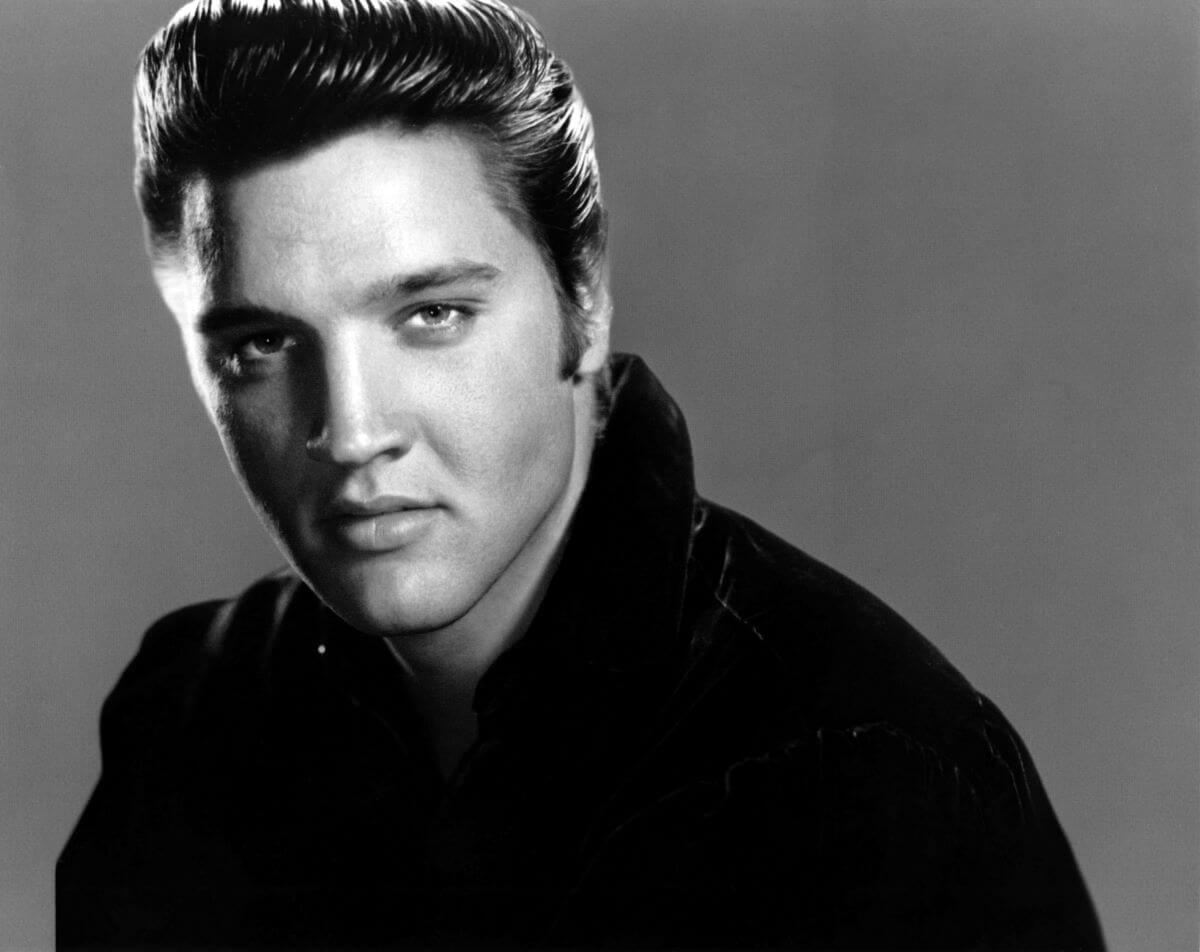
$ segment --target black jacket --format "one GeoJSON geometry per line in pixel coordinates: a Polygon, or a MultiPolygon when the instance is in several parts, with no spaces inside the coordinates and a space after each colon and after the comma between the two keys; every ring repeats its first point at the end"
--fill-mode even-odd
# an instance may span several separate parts
{"type": "Polygon", "coordinates": [[[747,520],[695,496],[688,438],[678,409],[639,360],[616,362],[613,408],[559,569],[530,632],[487,671],[476,692],[479,738],[450,783],[442,784],[403,696],[395,663],[383,645],[345,627],[291,573],[272,575],[234,600],[186,607],[155,624],[103,709],[103,776],[58,864],[59,945],[402,947],[560,946],[870,948],[1099,948],[1099,928],[1080,874],[1025,748],[1005,719],[930,644],[871,594],[747,520]]]}

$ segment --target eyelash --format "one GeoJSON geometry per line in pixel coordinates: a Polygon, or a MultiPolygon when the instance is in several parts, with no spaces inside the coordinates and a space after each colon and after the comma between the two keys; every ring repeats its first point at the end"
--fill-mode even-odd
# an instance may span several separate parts
{"type": "Polygon", "coordinates": [[[255,343],[270,339],[279,341],[279,346],[268,352],[266,356],[250,359],[255,361],[269,359],[269,355],[281,352],[295,345],[295,340],[293,336],[284,332],[261,332],[243,338],[236,343],[233,349],[235,355],[239,354],[243,349],[255,343]]]}
{"type": "Polygon", "coordinates": [[[413,319],[421,316],[426,312],[437,310],[451,314],[458,314],[457,320],[448,319],[442,323],[416,328],[418,332],[450,336],[459,334],[474,315],[472,310],[464,306],[438,302],[421,305],[407,312],[400,322],[401,329],[408,327],[413,319]]]}
{"type": "Polygon", "coordinates": [[[266,330],[240,336],[225,345],[218,346],[213,353],[213,361],[218,372],[232,376],[252,376],[256,370],[261,370],[278,354],[295,346],[297,342],[295,335],[287,332],[266,330]],[[280,346],[268,354],[259,357],[249,356],[245,352],[248,347],[268,339],[280,340],[280,346]]]}

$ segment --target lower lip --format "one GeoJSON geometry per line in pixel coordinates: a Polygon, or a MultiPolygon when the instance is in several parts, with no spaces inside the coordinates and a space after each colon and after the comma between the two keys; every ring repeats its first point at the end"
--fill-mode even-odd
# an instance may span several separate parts
{"type": "Polygon", "coordinates": [[[359,552],[374,553],[393,551],[409,545],[430,529],[439,511],[436,507],[399,510],[365,517],[341,517],[330,521],[334,536],[346,548],[359,552]]]}

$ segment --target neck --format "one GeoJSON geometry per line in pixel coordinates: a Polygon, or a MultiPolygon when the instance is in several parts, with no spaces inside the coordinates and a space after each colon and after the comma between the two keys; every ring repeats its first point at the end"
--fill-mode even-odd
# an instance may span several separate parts
{"type": "Polygon", "coordinates": [[[589,379],[575,386],[575,443],[572,467],[565,491],[535,530],[517,558],[470,611],[454,624],[432,632],[388,638],[388,643],[407,674],[410,696],[425,727],[443,776],[448,777],[475,738],[474,694],[480,679],[497,657],[523,637],[535,617],[564,551],[570,522],[586,482],[594,441],[595,395],[589,379]]]}

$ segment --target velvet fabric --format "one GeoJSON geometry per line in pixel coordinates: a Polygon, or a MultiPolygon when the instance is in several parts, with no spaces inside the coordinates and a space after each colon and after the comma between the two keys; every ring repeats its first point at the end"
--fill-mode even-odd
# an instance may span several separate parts
{"type": "Polygon", "coordinates": [[[919,634],[869,593],[750,521],[696,496],[687,433],[679,410],[639,359],[615,358],[613,406],[561,564],[529,633],[490,668],[477,687],[478,739],[448,783],[438,774],[387,647],[343,625],[297,577],[285,571],[258,582],[235,600],[186,607],[156,623],[103,708],[101,779],[59,862],[57,915],[60,947],[594,947],[1096,949],[1103,944],[1087,890],[1025,747],[1006,720],[919,634]]]}

